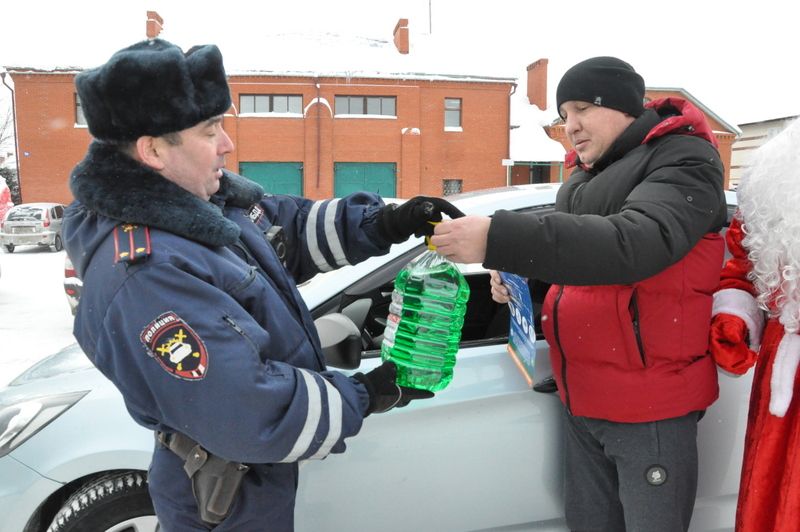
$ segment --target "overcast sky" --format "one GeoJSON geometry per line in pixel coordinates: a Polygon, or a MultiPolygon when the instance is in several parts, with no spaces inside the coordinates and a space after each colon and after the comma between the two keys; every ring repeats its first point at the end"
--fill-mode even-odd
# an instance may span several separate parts
{"type": "MultiPolygon", "coordinates": [[[[683,87],[728,123],[738,124],[799,114],[796,19],[786,13],[788,3],[775,0],[761,0],[757,3],[702,0],[674,0],[660,8],[637,0],[573,1],[492,0],[488,1],[446,0],[333,0],[277,1],[91,0],[53,3],[49,0],[6,1],[2,11],[3,29],[0,39],[0,65],[29,66],[94,66],[106,60],[113,51],[144,38],[145,12],[154,9],[166,20],[162,37],[186,48],[199,43],[217,43],[223,52],[250,48],[262,67],[269,64],[270,57],[281,58],[281,65],[292,52],[290,47],[259,49],[258,38],[269,33],[324,32],[389,40],[398,18],[409,18],[413,43],[414,33],[431,33],[433,38],[449,43],[442,53],[489,76],[501,71],[518,79],[524,91],[527,65],[540,58],[549,58],[550,104],[554,100],[555,85],[563,71],[576,62],[595,55],[615,55],[629,62],[642,74],[648,87],[683,87]]],[[[8,96],[5,87],[0,87],[2,97],[8,96]]]]}

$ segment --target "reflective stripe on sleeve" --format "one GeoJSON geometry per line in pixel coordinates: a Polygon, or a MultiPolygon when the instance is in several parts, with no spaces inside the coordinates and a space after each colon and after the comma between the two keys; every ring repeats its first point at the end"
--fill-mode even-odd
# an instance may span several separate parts
{"type": "Polygon", "coordinates": [[[310,459],[320,459],[324,458],[330,453],[331,449],[337,442],[341,436],[342,428],[342,399],[339,392],[327,379],[323,379],[326,386],[326,390],[328,399],[328,413],[329,429],[327,437],[318,450],[310,459]]]}
{"type": "Polygon", "coordinates": [[[314,376],[306,370],[298,369],[303,378],[308,395],[308,400],[307,415],[305,423],[297,439],[293,448],[285,458],[279,461],[284,463],[297,461],[299,457],[307,452],[318,427],[321,414],[321,397],[319,387],[314,376]]]}
{"type": "MultiPolygon", "coordinates": [[[[306,370],[298,369],[303,378],[304,383],[308,392],[308,404],[306,421],[292,449],[286,457],[279,461],[284,463],[295,462],[308,451],[318,429],[322,413],[322,401],[320,388],[314,374],[306,370]]],[[[331,449],[339,440],[342,429],[342,399],[338,390],[323,377],[328,404],[328,433],[320,447],[310,459],[321,459],[328,455],[331,449]]]]}
{"type": "Polygon", "coordinates": [[[315,202],[310,209],[306,225],[306,244],[310,254],[318,270],[326,272],[338,267],[350,264],[347,259],[336,228],[336,213],[339,199],[315,202]],[[317,235],[317,226],[321,208],[325,211],[322,219],[325,238],[326,243],[335,261],[335,266],[327,261],[320,247],[317,235]]]}
{"type": "Polygon", "coordinates": [[[349,265],[335,226],[336,214],[339,199],[335,199],[330,201],[326,208],[324,220],[324,227],[326,240],[337,266],[344,266],[349,265]]]}
{"type": "Polygon", "coordinates": [[[319,248],[316,229],[318,213],[321,206],[324,202],[315,202],[310,209],[306,224],[306,244],[311,257],[319,271],[324,272],[330,271],[333,269],[327,262],[319,248]]]}

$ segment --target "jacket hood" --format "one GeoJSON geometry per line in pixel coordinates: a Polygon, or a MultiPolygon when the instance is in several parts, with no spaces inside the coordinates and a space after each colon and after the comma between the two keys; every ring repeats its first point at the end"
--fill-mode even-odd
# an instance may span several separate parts
{"type": "MultiPolygon", "coordinates": [[[[658,119],[657,123],[648,125],[648,132],[638,144],[646,144],[654,139],[671,134],[681,134],[701,137],[718,149],[718,142],[703,112],[691,103],[683,99],[674,97],[669,97],[650,101],[645,106],[645,113],[632,123],[629,129],[640,128],[643,123],[651,121],[654,111],[658,119]]],[[[577,153],[573,148],[565,155],[565,167],[570,168],[581,164],[577,153]]],[[[619,148],[616,141],[611,149],[619,148]]],[[[606,154],[600,160],[607,159],[606,154]]],[[[627,129],[623,136],[628,133],[627,129]]]]}
{"type": "Polygon", "coordinates": [[[66,211],[63,232],[69,253],[77,270],[82,271],[81,262],[88,261],[96,247],[119,222],[143,225],[163,230],[211,246],[221,246],[235,243],[239,236],[241,228],[223,216],[222,207],[229,206],[248,208],[258,201],[264,193],[260,186],[243,177],[224,170],[219,191],[208,201],[203,200],[126,155],[113,146],[95,140],[90,146],[86,156],[72,171],[69,184],[76,201],[66,211]],[[86,223],[95,227],[90,231],[83,230],[86,223]],[[84,240],[91,234],[93,242],[84,240]]]}
{"type": "Polygon", "coordinates": [[[661,116],[668,116],[651,130],[647,137],[643,140],[643,144],[649,142],[651,139],[673,133],[697,136],[711,143],[714,147],[718,149],[718,142],[703,112],[690,102],[680,98],[669,97],[653,100],[647,103],[644,107],[656,110],[661,116]]]}

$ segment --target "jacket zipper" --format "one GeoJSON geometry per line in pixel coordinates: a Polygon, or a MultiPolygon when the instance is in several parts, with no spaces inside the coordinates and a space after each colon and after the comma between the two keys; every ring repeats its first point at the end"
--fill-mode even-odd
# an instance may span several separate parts
{"type": "Polygon", "coordinates": [[[257,268],[253,266],[250,266],[250,269],[243,280],[236,286],[231,289],[231,293],[238,293],[244,290],[252,284],[256,277],[257,273],[257,268]]]}
{"type": "Polygon", "coordinates": [[[553,322],[555,341],[558,347],[561,357],[561,367],[562,383],[564,390],[564,398],[567,411],[572,415],[570,395],[568,390],[567,375],[567,360],[561,343],[558,322],[558,308],[564,289],[563,285],[561,285],[553,305],[553,322]]]}
{"type": "Polygon", "coordinates": [[[646,358],[641,335],[638,305],[635,289],[631,298],[630,308],[632,311],[632,324],[638,350],[643,366],[646,366],[646,358]]]}
{"type": "Polygon", "coordinates": [[[260,359],[258,348],[251,338],[247,334],[238,324],[233,318],[226,314],[222,316],[222,319],[237,333],[243,338],[244,338],[251,347],[256,356],[260,359]]]}

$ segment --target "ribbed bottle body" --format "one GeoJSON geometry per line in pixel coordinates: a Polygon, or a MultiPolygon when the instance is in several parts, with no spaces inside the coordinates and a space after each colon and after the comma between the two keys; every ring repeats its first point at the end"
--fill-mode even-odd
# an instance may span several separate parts
{"type": "Polygon", "coordinates": [[[395,362],[398,371],[397,384],[404,386],[435,391],[445,388],[452,379],[469,293],[469,286],[455,265],[444,257],[429,249],[416,261],[407,265],[396,277],[381,353],[383,359],[395,362]]]}

